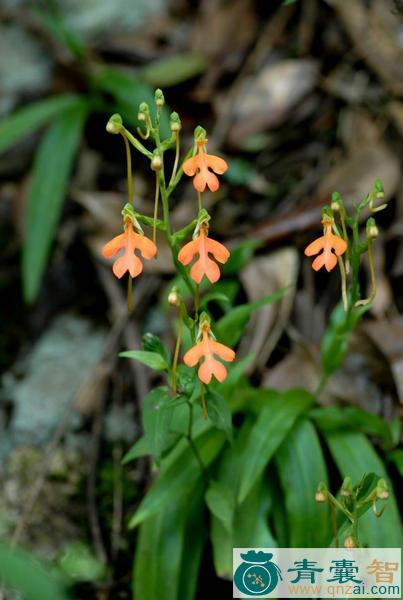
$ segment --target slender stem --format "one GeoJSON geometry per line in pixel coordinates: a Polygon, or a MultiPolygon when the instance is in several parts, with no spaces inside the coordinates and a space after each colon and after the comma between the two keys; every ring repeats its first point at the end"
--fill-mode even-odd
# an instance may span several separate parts
{"type": "Polygon", "coordinates": [[[128,198],[128,202],[134,206],[133,187],[132,164],[131,155],[131,151],[129,143],[125,135],[123,135],[125,146],[126,152],[127,174],[127,182],[128,198]]]}
{"type": "Polygon", "coordinates": [[[372,247],[372,239],[368,237],[368,259],[371,277],[371,291],[369,297],[365,299],[358,300],[355,304],[355,306],[364,306],[371,303],[375,297],[376,293],[376,278],[374,266],[372,247]]]}
{"type": "Polygon", "coordinates": [[[207,419],[208,417],[206,403],[205,396],[205,392],[203,383],[200,383],[201,393],[201,401],[202,405],[203,413],[204,418],[207,419]]]}
{"type": "Polygon", "coordinates": [[[158,171],[156,171],[156,175],[155,194],[154,206],[153,225],[153,241],[155,245],[156,243],[157,220],[158,215],[159,193],[159,178],[158,171]]]}
{"type": "Polygon", "coordinates": [[[127,304],[128,312],[131,313],[132,311],[133,306],[132,297],[132,287],[133,279],[129,274],[128,278],[127,289],[127,304]]]}
{"type": "Polygon", "coordinates": [[[196,321],[198,318],[199,309],[200,303],[200,285],[198,284],[196,284],[196,291],[194,299],[195,307],[195,315],[196,321]]]}
{"type": "Polygon", "coordinates": [[[333,533],[335,540],[335,544],[336,548],[339,548],[339,541],[337,524],[336,515],[336,511],[335,507],[331,501],[332,500],[328,499],[328,503],[330,508],[332,524],[333,533]]]}
{"type": "Polygon", "coordinates": [[[120,133],[140,152],[151,160],[153,158],[153,154],[138,140],[124,127],[122,126],[121,130],[120,128],[120,133]]]}
{"type": "Polygon", "coordinates": [[[347,313],[348,308],[348,304],[346,286],[346,271],[342,257],[338,256],[338,262],[341,276],[341,280],[342,298],[344,309],[347,313]]]}
{"type": "Polygon", "coordinates": [[[199,213],[202,208],[202,195],[200,191],[198,191],[198,207],[199,213]]]}
{"type": "Polygon", "coordinates": [[[172,384],[173,392],[176,393],[177,389],[177,368],[180,349],[181,344],[183,325],[183,321],[182,312],[180,309],[179,313],[178,328],[177,337],[174,354],[172,368],[172,384]]]}
{"type": "Polygon", "coordinates": [[[175,179],[178,167],[180,154],[180,137],[179,132],[176,132],[175,141],[175,159],[173,168],[170,180],[168,186],[168,190],[170,187],[173,183],[175,179]]]}

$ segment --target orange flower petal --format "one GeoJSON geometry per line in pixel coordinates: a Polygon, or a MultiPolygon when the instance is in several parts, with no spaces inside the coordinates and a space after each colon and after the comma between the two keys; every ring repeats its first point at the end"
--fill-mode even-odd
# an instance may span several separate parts
{"type": "Polygon", "coordinates": [[[211,192],[215,192],[219,188],[220,184],[218,179],[215,174],[208,170],[205,177],[207,185],[211,192]]]}
{"type": "Polygon", "coordinates": [[[228,165],[225,160],[217,156],[213,155],[206,154],[205,157],[207,165],[216,173],[218,174],[222,174],[226,172],[228,168],[228,165]]]}
{"type": "Polygon", "coordinates": [[[125,232],[115,237],[106,244],[104,246],[102,250],[103,257],[106,259],[110,259],[117,254],[117,252],[125,246],[127,237],[126,232],[125,232]]]}
{"type": "Polygon", "coordinates": [[[188,159],[184,162],[182,166],[183,170],[186,175],[191,176],[195,175],[196,172],[199,167],[199,165],[200,159],[198,154],[196,154],[196,155],[188,159]]]}
{"type": "Polygon", "coordinates": [[[143,269],[143,265],[140,259],[134,254],[131,255],[127,252],[126,252],[114,262],[113,267],[113,272],[117,278],[121,278],[127,271],[130,273],[131,277],[135,277],[141,273],[143,269]]]}
{"type": "Polygon", "coordinates": [[[217,241],[210,238],[207,238],[205,242],[208,252],[212,253],[215,259],[220,263],[225,264],[230,256],[230,252],[228,250],[224,245],[217,241]]]}
{"type": "Polygon", "coordinates": [[[182,247],[178,255],[178,260],[184,265],[188,265],[192,260],[195,255],[199,250],[200,242],[200,238],[189,242],[182,247]]]}
{"type": "Polygon", "coordinates": [[[333,248],[337,256],[341,256],[347,249],[347,244],[345,240],[338,236],[334,235],[332,235],[331,242],[333,248]]]}
{"type": "Polygon", "coordinates": [[[319,253],[322,248],[324,247],[325,243],[325,236],[322,236],[315,240],[307,246],[304,252],[306,256],[311,256],[319,253]]]}
{"type": "Polygon", "coordinates": [[[135,234],[135,246],[139,249],[141,253],[144,258],[149,259],[153,258],[157,252],[157,248],[153,241],[149,239],[143,235],[135,234]]]}
{"type": "Polygon", "coordinates": [[[198,362],[204,353],[204,345],[202,341],[194,346],[184,354],[183,360],[186,365],[190,367],[194,367],[198,362]]]}
{"type": "Polygon", "coordinates": [[[212,283],[217,282],[220,277],[220,270],[216,263],[210,259],[207,255],[201,255],[200,257],[191,268],[190,275],[196,283],[200,283],[205,274],[210,281],[212,283]]]}
{"type": "Polygon", "coordinates": [[[201,381],[206,384],[210,383],[213,376],[220,382],[224,381],[227,375],[227,371],[224,365],[212,357],[207,357],[199,368],[198,372],[198,376],[201,381]]]}
{"type": "Polygon", "coordinates": [[[199,171],[193,180],[193,185],[195,189],[199,192],[204,192],[205,189],[207,184],[206,176],[205,171],[199,171]]]}
{"type": "Polygon", "coordinates": [[[235,358],[236,354],[233,350],[225,345],[214,340],[209,341],[212,352],[227,362],[232,362],[235,358]]]}

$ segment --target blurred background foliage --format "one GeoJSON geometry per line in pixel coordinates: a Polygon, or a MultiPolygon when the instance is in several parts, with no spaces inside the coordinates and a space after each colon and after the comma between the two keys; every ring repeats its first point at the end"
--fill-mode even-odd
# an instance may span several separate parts
{"type": "MultiPolygon", "coordinates": [[[[127,598],[168,600],[202,598],[212,590],[230,595],[232,546],[328,546],[334,538],[327,508],[313,501],[319,480],[336,490],[347,474],[356,485],[370,471],[387,479],[392,492],[384,515],[379,520],[368,510],[360,526],[362,544],[379,547],[401,545],[398,490],[403,467],[400,426],[403,391],[402,364],[403,199],[401,189],[403,113],[402,8],[397,1],[298,0],[294,2],[247,0],[118,0],[52,0],[45,1],[3,0],[0,7],[0,265],[1,307],[0,363],[3,372],[0,393],[0,534],[7,544],[0,546],[0,577],[5,598],[127,598]],[[207,127],[211,143],[231,164],[219,193],[206,198],[215,236],[231,245],[232,255],[223,279],[204,298],[217,321],[222,342],[237,344],[239,358],[226,382],[211,394],[209,422],[195,415],[196,441],[210,474],[208,488],[184,438],[171,453],[172,443],[184,436],[184,406],[174,407],[169,424],[149,418],[142,431],[150,388],[164,384],[161,375],[134,361],[117,358],[119,351],[140,348],[143,333],[153,332],[172,350],[174,340],[173,315],[165,300],[175,277],[164,245],[136,285],[134,318],[126,318],[124,290],[115,282],[101,259],[100,248],[118,231],[125,188],[124,154],[120,141],[105,133],[105,123],[117,111],[135,129],[139,102],[152,100],[155,86],[164,87],[168,109],[178,110],[183,122],[183,146],[191,145],[193,128],[200,123],[207,127]],[[379,218],[382,233],[374,248],[379,292],[369,312],[350,334],[337,371],[317,394],[325,351],[339,345],[338,328],[342,323],[338,275],[313,275],[309,262],[300,260],[301,250],[319,229],[320,209],[334,189],[349,203],[363,199],[377,177],[383,181],[388,207],[379,218]],[[10,542],[24,546],[29,554],[9,551],[10,542]],[[270,296],[286,287],[273,303],[270,296]],[[161,467],[156,481],[155,459],[161,467]]],[[[136,201],[140,211],[152,213],[153,193],[148,164],[141,157],[134,160],[136,201]]],[[[174,198],[173,219],[177,229],[194,218],[195,202],[192,186],[184,181],[174,198]]],[[[183,388],[192,391],[192,377],[183,366],[181,373],[183,388]]],[[[365,264],[361,284],[370,285],[365,264]]],[[[332,351],[324,358],[332,371],[332,351]]]]}

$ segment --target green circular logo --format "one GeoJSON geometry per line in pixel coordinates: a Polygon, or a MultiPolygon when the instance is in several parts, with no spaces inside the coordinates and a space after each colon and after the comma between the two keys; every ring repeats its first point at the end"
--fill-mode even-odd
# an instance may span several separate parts
{"type": "Polygon", "coordinates": [[[282,579],[280,569],[271,559],[273,555],[270,553],[258,552],[251,550],[246,553],[241,555],[243,561],[236,570],[234,576],[234,582],[239,591],[243,593],[255,596],[260,596],[265,595],[273,591],[276,587],[280,579],[282,579]]]}

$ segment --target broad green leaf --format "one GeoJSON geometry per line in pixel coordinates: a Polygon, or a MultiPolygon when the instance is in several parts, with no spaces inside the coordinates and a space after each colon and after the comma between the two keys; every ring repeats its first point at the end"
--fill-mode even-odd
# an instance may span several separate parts
{"type": "Polygon", "coordinates": [[[145,436],[138,439],[130,449],[124,456],[122,460],[122,464],[126,464],[140,457],[145,456],[151,454],[150,450],[148,446],[147,440],[145,436]]]}
{"type": "Polygon", "coordinates": [[[235,507],[235,498],[229,489],[220,482],[211,480],[205,496],[206,503],[212,514],[220,520],[230,534],[232,531],[232,525],[235,507]]]}
{"type": "Polygon", "coordinates": [[[206,58],[199,54],[186,53],[176,54],[177,55],[167,56],[153,61],[149,63],[141,70],[141,74],[144,80],[153,87],[166,87],[176,85],[201,74],[206,69],[207,63],[206,58]]]}
{"type": "Polygon", "coordinates": [[[83,99],[79,95],[73,94],[64,94],[58,96],[50,97],[44,100],[39,101],[19,110],[10,116],[0,121],[0,152],[3,152],[21,139],[27,136],[37,129],[46,124],[66,110],[82,106],[83,99]]]}
{"type": "Polygon", "coordinates": [[[212,423],[216,428],[224,431],[228,439],[232,439],[232,420],[231,411],[228,404],[222,396],[216,390],[209,389],[206,394],[205,398],[208,416],[212,423]]]}
{"type": "Polygon", "coordinates": [[[202,483],[199,481],[191,497],[187,494],[177,497],[175,502],[164,506],[153,516],[149,518],[141,525],[136,550],[133,585],[134,597],[149,600],[156,598],[160,600],[193,600],[196,581],[204,538],[200,525],[203,521],[202,493],[203,489],[202,483]],[[191,578],[195,581],[183,583],[185,579],[184,573],[187,579],[191,578]]]}
{"type": "MultiPolygon", "coordinates": [[[[131,74],[111,67],[104,67],[93,79],[94,86],[99,89],[112,95],[117,101],[116,107],[130,126],[140,126],[137,116],[140,102],[145,102],[149,105],[151,116],[155,117],[155,108],[154,93],[150,86],[135,74],[131,74]]],[[[161,115],[161,132],[163,137],[170,137],[169,112],[165,105],[161,115]]]]}
{"type": "Polygon", "coordinates": [[[235,345],[242,335],[244,329],[253,313],[267,304],[272,303],[280,299],[288,289],[286,288],[282,288],[274,293],[255,302],[242,305],[236,307],[222,317],[216,324],[214,329],[219,341],[231,347],[235,345]]]}
{"type": "MultiPolygon", "coordinates": [[[[213,555],[216,572],[221,577],[231,578],[232,572],[232,548],[253,546],[268,547],[273,547],[277,545],[269,529],[268,522],[268,515],[271,505],[271,495],[262,478],[259,478],[249,495],[241,505],[235,507],[232,530],[230,531],[224,525],[221,520],[213,515],[211,525],[211,538],[213,546],[213,555]]],[[[239,487],[239,472],[244,461],[248,462],[248,456],[244,453],[252,423],[248,418],[239,431],[233,445],[226,448],[221,459],[217,475],[217,481],[227,489],[232,495],[235,504],[239,487]]]]}
{"type": "Polygon", "coordinates": [[[0,583],[7,586],[10,589],[17,590],[25,600],[42,600],[46,599],[59,600],[67,600],[68,596],[57,579],[49,573],[49,567],[46,568],[40,564],[36,558],[26,552],[19,549],[12,549],[3,543],[0,543],[0,583]]]}
{"type": "Polygon", "coordinates": [[[143,427],[148,447],[151,453],[155,458],[158,463],[170,437],[170,424],[172,419],[173,409],[169,405],[171,398],[167,388],[159,387],[154,389],[144,398],[142,418],[143,420],[143,427]]]}
{"type": "Polygon", "coordinates": [[[50,248],[58,222],[77,150],[79,145],[88,111],[88,104],[83,101],[74,107],[62,112],[46,132],[39,146],[33,166],[25,216],[25,233],[23,246],[22,265],[24,296],[28,302],[34,301],[38,292],[43,272],[45,268],[50,248]]]}
{"type": "MultiPolygon", "coordinates": [[[[315,408],[309,413],[319,428],[323,431],[351,430],[358,431],[379,437],[382,441],[385,448],[391,447],[396,443],[394,439],[395,435],[392,430],[395,426],[395,422],[387,422],[378,415],[368,412],[358,407],[354,406],[338,407],[340,406],[331,406],[325,407],[315,408]]],[[[398,428],[399,426],[398,420],[396,420],[398,428]]]]}
{"type": "Polygon", "coordinates": [[[120,357],[136,360],[141,363],[157,371],[163,371],[168,369],[168,365],[164,357],[160,354],[155,352],[136,350],[126,351],[119,353],[120,357]]]}
{"type": "Polygon", "coordinates": [[[161,355],[165,360],[168,365],[170,364],[171,360],[171,356],[170,352],[166,346],[162,342],[159,337],[147,331],[142,337],[142,342],[144,351],[155,352],[161,355]]]}
{"type": "MultiPolygon", "coordinates": [[[[200,465],[188,444],[175,454],[175,460],[171,460],[166,468],[162,468],[159,476],[143,500],[130,521],[129,527],[135,527],[145,520],[159,511],[164,505],[177,502],[178,498],[192,490],[200,477],[200,465]]],[[[221,450],[225,440],[224,435],[219,431],[214,429],[207,431],[194,439],[194,443],[206,468],[211,464],[221,450]]]]}
{"type": "MultiPolygon", "coordinates": [[[[334,460],[343,477],[350,476],[354,484],[359,483],[365,474],[372,472],[388,480],[386,469],[383,463],[366,437],[362,433],[341,432],[325,433],[326,440],[334,460]]],[[[400,547],[402,540],[400,519],[396,501],[390,481],[389,480],[390,493],[386,509],[382,516],[378,519],[370,510],[360,521],[359,527],[360,543],[372,547],[400,547]]]]}
{"type": "Polygon", "coordinates": [[[321,480],[327,485],[328,479],[326,465],[316,431],[310,421],[301,418],[294,426],[278,449],[275,458],[284,494],[289,528],[289,547],[327,547],[331,539],[331,533],[329,527],[329,517],[327,506],[319,506],[314,499],[318,484],[321,480]]]}
{"type": "Polygon", "coordinates": [[[302,389],[293,389],[280,394],[270,402],[265,403],[250,433],[246,451],[248,459],[243,465],[240,474],[240,487],[238,501],[243,502],[271,459],[274,453],[285,438],[299,416],[307,411],[315,400],[309,393],[302,389]]]}

